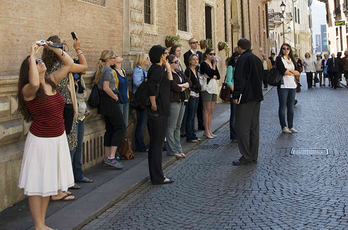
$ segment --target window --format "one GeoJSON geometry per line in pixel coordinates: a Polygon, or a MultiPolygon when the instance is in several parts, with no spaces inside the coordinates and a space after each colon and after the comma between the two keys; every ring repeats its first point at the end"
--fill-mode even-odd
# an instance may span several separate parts
{"type": "Polygon", "coordinates": [[[182,31],[187,31],[187,1],[185,0],[179,0],[177,1],[178,5],[178,29],[182,31]]]}
{"type": "Polygon", "coordinates": [[[299,22],[297,20],[297,11],[296,6],[294,11],[295,13],[294,17],[295,19],[295,23],[299,22]]]}
{"type": "Polygon", "coordinates": [[[151,0],[144,0],[144,22],[148,24],[151,24],[151,0]]]}
{"type": "Polygon", "coordinates": [[[298,18],[297,22],[300,24],[300,13],[298,8],[297,10],[297,14],[298,18]]]}

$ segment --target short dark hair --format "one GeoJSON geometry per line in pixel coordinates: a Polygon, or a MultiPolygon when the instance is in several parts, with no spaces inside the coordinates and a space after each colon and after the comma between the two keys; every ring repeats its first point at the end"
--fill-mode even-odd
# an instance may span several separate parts
{"type": "Polygon", "coordinates": [[[240,39],[237,43],[238,46],[244,50],[250,50],[251,48],[251,43],[248,39],[244,38],[240,39]]]}
{"type": "Polygon", "coordinates": [[[271,56],[276,54],[273,52],[272,51],[271,56]]]}
{"type": "Polygon", "coordinates": [[[166,48],[159,45],[156,45],[154,46],[150,49],[149,54],[150,61],[154,64],[159,63],[161,61],[161,57],[165,52],[166,48]]]}

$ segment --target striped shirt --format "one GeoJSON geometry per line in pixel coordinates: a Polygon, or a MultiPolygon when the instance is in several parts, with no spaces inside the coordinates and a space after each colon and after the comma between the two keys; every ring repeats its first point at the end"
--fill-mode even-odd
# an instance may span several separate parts
{"type": "Polygon", "coordinates": [[[48,99],[37,100],[39,99],[34,99],[30,101],[25,102],[27,107],[33,118],[33,122],[30,127],[30,132],[34,135],[40,137],[56,137],[60,136],[64,133],[65,129],[64,123],[63,112],[65,101],[62,95],[58,92],[54,95],[46,95],[48,99]]]}

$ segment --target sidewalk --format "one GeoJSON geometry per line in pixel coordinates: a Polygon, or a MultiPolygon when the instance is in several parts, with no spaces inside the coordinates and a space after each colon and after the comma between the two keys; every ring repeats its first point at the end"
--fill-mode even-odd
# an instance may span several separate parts
{"type": "MultiPolygon", "coordinates": [[[[65,202],[50,202],[47,212],[46,219],[47,226],[51,226],[60,230],[79,229],[102,213],[114,204],[122,199],[144,183],[149,179],[147,157],[147,153],[143,153],[135,152],[135,159],[127,161],[123,159],[121,162],[124,166],[123,170],[115,170],[110,167],[103,167],[101,163],[84,172],[85,176],[94,180],[94,183],[79,183],[83,188],[79,190],[70,190],[75,197],[75,201],[65,202]]],[[[0,213],[0,230],[14,230],[31,229],[33,225],[27,199],[26,199],[5,210],[0,213]]],[[[224,103],[216,104],[212,124],[212,130],[216,131],[229,121],[230,113],[230,104],[224,103]]],[[[175,157],[169,156],[163,151],[163,168],[167,167],[176,161],[175,157]]],[[[181,138],[182,146],[185,153],[197,146],[199,144],[186,142],[185,138],[181,138]]],[[[202,137],[204,131],[198,131],[196,136],[202,137]]],[[[270,86],[268,91],[263,91],[266,95],[272,88],[270,86]]]]}

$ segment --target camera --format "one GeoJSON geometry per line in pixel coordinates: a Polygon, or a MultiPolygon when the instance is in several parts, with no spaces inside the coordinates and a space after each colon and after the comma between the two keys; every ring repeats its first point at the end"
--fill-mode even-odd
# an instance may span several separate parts
{"type": "Polygon", "coordinates": [[[46,44],[45,40],[39,40],[41,41],[36,41],[36,45],[37,44],[41,46],[47,45],[46,44]]]}

